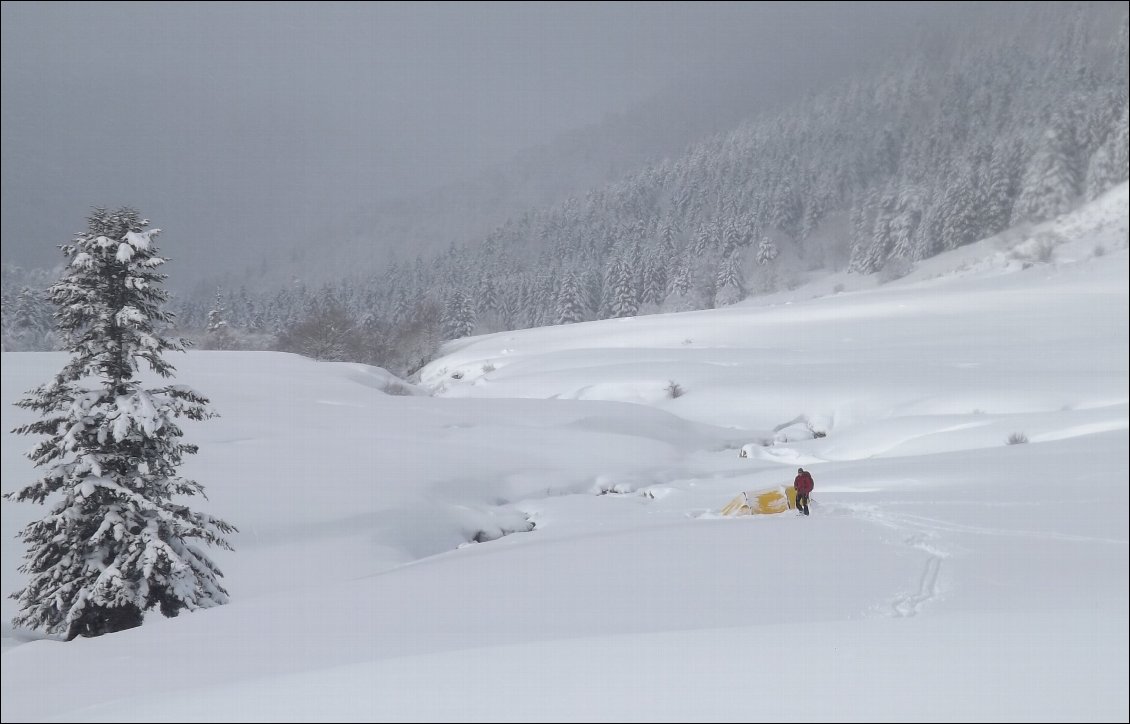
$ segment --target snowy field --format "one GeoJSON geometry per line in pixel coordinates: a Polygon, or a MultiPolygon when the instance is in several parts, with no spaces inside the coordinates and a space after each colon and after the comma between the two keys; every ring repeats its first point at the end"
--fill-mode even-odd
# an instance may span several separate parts
{"type": "MultiPolygon", "coordinates": [[[[509,332],[457,341],[422,372],[417,394],[386,394],[398,384],[380,369],[274,353],[196,352],[172,358],[180,381],[211,397],[220,419],[186,425],[186,440],[202,447],[183,471],[203,484],[211,500],[192,503],[237,524],[236,552],[212,551],[234,600],[227,606],[165,619],[153,613],[141,629],[63,644],[10,629],[14,601],[3,601],[2,712],[3,721],[340,720],[557,721],[565,720],[1124,721],[1128,720],[1128,319],[1127,188],[1124,184],[1098,202],[1044,227],[981,242],[929,260],[905,279],[867,289],[846,275],[720,310],[509,332]],[[813,514],[723,518],[718,511],[737,493],[791,482],[799,464],[814,472],[813,514]],[[1050,262],[1041,262],[1040,244],[1055,244],[1050,262]]],[[[23,453],[33,442],[6,432],[29,417],[11,403],[63,366],[62,353],[7,353],[2,358],[3,490],[12,491],[35,477],[23,453]]],[[[18,529],[43,507],[3,503],[2,591],[20,587],[18,529]]]]}

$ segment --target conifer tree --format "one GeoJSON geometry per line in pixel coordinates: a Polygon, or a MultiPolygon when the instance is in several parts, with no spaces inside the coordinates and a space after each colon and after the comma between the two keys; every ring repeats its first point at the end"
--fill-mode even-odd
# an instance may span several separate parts
{"type": "Polygon", "coordinates": [[[50,312],[41,290],[33,290],[25,286],[19,292],[14,301],[14,310],[8,322],[8,328],[4,331],[14,351],[51,349],[52,339],[50,312]]]}
{"type": "Polygon", "coordinates": [[[444,307],[442,323],[445,337],[449,339],[457,339],[471,335],[474,331],[476,318],[473,303],[469,295],[461,289],[457,289],[449,295],[444,307]]]}
{"type": "Polygon", "coordinates": [[[1042,221],[1067,211],[1076,196],[1079,179],[1072,162],[1071,135],[1068,129],[1053,125],[1044,134],[1043,142],[1031,159],[1023,177],[1019,194],[1014,206],[1013,221],[1042,221]]]}
{"type": "Polygon", "coordinates": [[[1086,180],[1086,190],[1089,198],[1096,198],[1111,187],[1127,179],[1129,158],[1128,153],[1128,115],[1130,111],[1125,107],[1114,129],[1092,157],[1086,180]]]}
{"type": "Polygon", "coordinates": [[[563,276],[557,298],[556,317],[556,324],[568,324],[584,321],[584,309],[583,292],[574,271],[569,271],[563,276]]]}
{"type": "Polygon", "coordinates": [[[776,290],[777,276],[774,262],[779,254],[777,246],[767,237],[762,237],[757,248],[756,257],[759,273],[761,290],[765,292],[772,292],[776,290]]]}
{"type": "Polygon", "coordinates": [[[606,278],[605,288],[606,298],[605,304],[606,316],[615,318],[637,316],[639,309],[638,298],[634,284],[629,263],[625,260],[624,256],[618,255],[611,262],[606,278]]]}
{"type": "Polygon", "coordinates": [[[759,243],[757,251],[757,263],[763,266],[772,262],[776,259],[779,253],[777,246],[767,237],[763,237],[759,243]]]}
{"type": "Polygon", "coordinates": [[[747,292],[743,275],[741,269],[741,252],[736,250],[721,259],[716,278],[716,295],[715,300],[716,306],[722,306],[732,304],[745,298],[747,292]]]}
{"type": "Polygon", "coordinates": [[[236,347],[235,339],[228,321],[228,312],[222,291],[218,289],[212,306],[207,315],[206,335],[204,340],[206,349],[217,350],[228,350],[236,347]]]}
{"type": "Polygon", "coordinates": [[[177,417],[202,420],[213,416],[206,398],[181,384],[144,388],[138,376],[141,361],[162,379],[172,377],[175,368],[162,357],[166,351],[184,351],[185,342],[161,336],[173,316],[161,308],[167,298],[154,239],[159,230],[145,230],[149,223],[131,208],[95,210],[88,220],[88,230],[61,248],[68,262],[63,275],[47,292],[58,310],[54,319],[71,359],[52,381],[33,390],[16,405],[40,413],[40,420],[16,428],[15,433],[46,436],[27,456],[44,471],[39,480],[3,497],[9,500],[43,503],[57,495],[46,517],[28,524],[19,534],[27,548],[20,570],[27,575],[26,585],[11,596],[20,603],[13,624],[65,637],[96,636],[141,625],[145,612],[156,607],[166,616],[227,603],[228,595],[219,582],[222,574],[196,542],[232,549],[222,535],[236,530],[228,523],[174,501],[174,496],[203,494],[203,486],[176,473],[184,455],[197,452],[197,446],[184,443],[177,417]]]}
{"type": "Polygon", "coordinates": [[[675,261],[672,273],[668,283],[667,294],[664,304],[664,310],[676,312],[687,311],[699,308],[696,300],[693,296],[693,282],[691,264],[687,254],[683,253],[678,255],[675,261]]]}

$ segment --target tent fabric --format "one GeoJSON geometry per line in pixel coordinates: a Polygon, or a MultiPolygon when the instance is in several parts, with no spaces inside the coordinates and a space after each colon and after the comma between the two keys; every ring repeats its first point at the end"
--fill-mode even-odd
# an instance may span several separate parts
{"type": "Polygon", "coordinates": [[[791,486],[780,485],[770,488],[753,491],[747,491],[740,493],[727,504],[721,511],[722,515],[732,516],[782,513],[796,508],[796,490],[791,486]]]}

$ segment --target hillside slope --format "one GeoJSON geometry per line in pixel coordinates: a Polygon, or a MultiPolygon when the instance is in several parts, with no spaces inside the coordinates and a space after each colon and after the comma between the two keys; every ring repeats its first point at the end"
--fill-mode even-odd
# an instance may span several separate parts
{"type": "MultiPolygon", "coordinates": [[[[456,342],[420,376],[436,396],[386,394],[395,380],[376,368],[269,353],[193,352],[178,360],[179,380],[211,396],[222,417],[185,429],[202,451],[185,466],[211,497],[194,503],[237,524],[236,553],[216,553],[234,602],[110,636],[64,644],[5,629],[0,688],[4,721],[305,720],[868,720],[1126,720],[1130,586],[1128,547],[1128,254],[1102,236],[1126,224],[1125,196],[1068,220],[1052,262],[1026,265],[1001,248],[1000,265],[953,265],[880,287],[695,313],[615,320],[484,336],[456,342]],[[802,464],[817,480],[813,515],[721,518],[717,511],[739,491],[787,484],[802,464]],[[686,393],[668,397],[672,380],[686,393]]],[[[26,417],[10,403],[63,364],[59,353],[7,353],[3,355],[2,424],[8,431],[26,417]]],[[[32,443],[5,433],[1,452],[5,492],[34,476],[20,453],[32,443]]],[[[0,553],[3,590],[18,588],[19,542],[6,534],[0,553]]],[[[37,506],[3,504],[5,534],[43,511],[37,506]]]]}

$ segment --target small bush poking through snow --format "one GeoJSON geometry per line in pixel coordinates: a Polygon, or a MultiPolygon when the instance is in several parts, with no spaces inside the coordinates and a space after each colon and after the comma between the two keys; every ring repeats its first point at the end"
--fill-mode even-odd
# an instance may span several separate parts
{"type": "Polygon", "coordinates": [[[1094,257],[1101,257],[1105,255],[1106,251],[1104,246],[1098,243],[1094,248],[1092,253],[1094,257]]]}
{"type": "Polygon", "coordinates": [[[408,388],[398,383],[391,381],[384,386],[383,390],[387,395],[396,396],[409,396],[413,393],[408,388]]]}
{"type": "Polygon", "coordinates": [[[1055,248],[1065,240],[1061,236],[1053,232],[1044,232],[1016,246],[1012,251],[1011,256],[1023,263],[1025,269],[1036,263],[1046,264],[1052,262],[1055,256],[1055,248]]]}
{"type": "Polygon", "coordinates": [[[682,396],[684,392],[680,385],[673,381],[670,381],[669,385],[665,388],[669,397],[673,399],[682,396]]]}
{"type": "Polygon", "coordinates": [[[479,530],[471,537],[470,542],[479,543],[489,542],[516,533],[529,532],[535,529],[536,523],[527,519],[525,522],[516,526],[512,525],[502,525],[479,530]]]}
{"type": "Polygon", "coordinates": [[[1013,445],[1027,443],[1030,441],[1025,434],[1021,433],[1012,433],[1009,437],[1007,441],[1007,445],[1013,445]]]}
{"type": "Polygon", "coordinates": [[[482,373],[487,374],[496,370],[496,366],[492,363],[488,362],[482,365],[482,373]]]}
{"type": "Polygon", "coordinates": [[[887,261],[878,273],[878,280],[880,284],[884,284],[905,277],[914,270],[914,265],[912,261],[903,257],[893,257],[887,261]]]}
{"type": "Polygon", "coordinates": [[[1047,238],[1041,238],[1034,249],[1035,260],[1041,263],[1050,263],[1054,257],[1054,253],[1055,245],[1053,241],[1047,238]]]}

